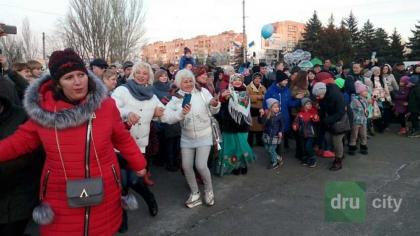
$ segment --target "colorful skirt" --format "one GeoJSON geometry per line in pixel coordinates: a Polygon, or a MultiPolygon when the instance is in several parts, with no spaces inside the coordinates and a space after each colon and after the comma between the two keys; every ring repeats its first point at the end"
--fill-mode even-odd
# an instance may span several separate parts
{"type": "Polygon", "coordinates": [[[248,134],[247,132],[239,133],[227,133],[223,132],[222,137],[223,137],[222,148],[219,153],[214,170],[215,174],[221,176],[231,174],[232,170],[240,168],[247,167],[251,163],[255,161],[255,157],[254,153],[252,149],[247,142],[248,134]]]}

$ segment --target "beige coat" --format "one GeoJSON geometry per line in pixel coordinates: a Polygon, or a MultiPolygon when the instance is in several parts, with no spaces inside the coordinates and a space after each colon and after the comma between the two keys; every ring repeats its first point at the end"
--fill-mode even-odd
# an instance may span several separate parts
{"type": "Polygon", "coordinates": [[[264,129],[263,125],[258,122],[258,110],[262,108],[264,100],[264,96],[266,92],[266,89],[261,83],[258,89],[252,82],[247,86],[247,91],[250,97],[251,103],[252,124],[250,131],[255,132],[260,132],[264,129]]]}

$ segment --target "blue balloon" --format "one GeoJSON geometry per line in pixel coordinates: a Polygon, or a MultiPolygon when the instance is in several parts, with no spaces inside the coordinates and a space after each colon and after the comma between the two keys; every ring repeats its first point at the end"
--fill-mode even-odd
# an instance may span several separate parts
{"type": "Polygon", "coordinates": [[[262,27],[261,34],[264,39],[267,39],[271,37],[273,33],[274,29],[272,25],[271,24],[267,24],[262,27]]]}

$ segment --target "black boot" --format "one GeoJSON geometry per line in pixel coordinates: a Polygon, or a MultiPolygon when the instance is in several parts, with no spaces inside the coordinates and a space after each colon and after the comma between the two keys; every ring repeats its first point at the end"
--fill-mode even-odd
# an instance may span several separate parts
{"type": "Polygon", "coordinates": [[[234,169],[233,171],[232,169],[232,174],[235,175],[239,175],[240,173],[240,169],[234,169]]]}
{"type": "Polygon", "coordinates": [[[153,193],[150,190],[143,182],[144,181],[140,180],[131,186],[131,188],[142,196],[147,205],[149,209],[149,212],[151,216],[156,216],[158,213],[158,206],[153,193]]]}
{"type": "Polygon", "coordinates": [[[245,168],[241,168],[240,171],[242,175],[246,175],[247,173],[247,169],[248,171],[247,167],[243,167],[245,168]]]}
{"type": "Polygon", "coordinates": [[[368,149],[367,145],[361,145],[360,148],[360,153],[364,155],[367,155],[368,153],[368,149]]]}
{"type": "Polygon", "coordinates": [[[354,156],[357,149],[357,146],[348,145],[350,146],[348,146],[349,150],[348,148],[348,154],[353,156],[353,154],[354,156]]]}
{"type": "Polygon", "coordinates": [[[342,158],[338,158],[336,157],[334,161],[332,166],[330,168],[331,171],[337,171],[341,169],[342,169],[342,158]]]}
{"type": "Polygon", "coordinates": [[[128,230],[128,218],[126,210],[123,210],[122,221],[122,222],[118,231],[120,233],[126,233],[128,230]]]}

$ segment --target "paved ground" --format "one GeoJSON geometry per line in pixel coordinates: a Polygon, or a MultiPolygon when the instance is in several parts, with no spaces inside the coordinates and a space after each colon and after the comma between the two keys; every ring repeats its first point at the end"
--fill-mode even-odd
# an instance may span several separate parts
{"type": "Polygon", "coordinates": [[[344,169],[335,173],[328,170],[331,160],[321,159],[317,168],[312,169],[300,166],[299,162],[293,158],[293,148],[286,154],[284,167],[274,171],[267,170],[267,156],[262,148],[255,149],[259,159],[250,169],[247,176],[238,176],[214,177],[214,187],[216,198],[216,205],[212,207],[203,206],[192,209],[185,208],[183,204],[188,194],[188,188],[181,173],[170,173],[158,167],[153,167],[153,177],[158,184],[153,188],[161,210],[156,218],[149,217],[145,204],[140,204],[140,209],[129,214],[129,232],[124,235],[320,235],[420,235],[420,139],[401,138],[390,132],[369,140],[370,155],[366,156],[357,155],[353,157],[347,156],[344,162],[344,169]],[[326,182],[335,180],[346,181],[364,181],[367,185],[368,210],[365,223],[332,223],[324,221],[324,190],[326,182]],[[403,199],[400,210],[395,213],[389,209],[374,209],[370,204],[375,197],[383,198],[383,194],[403,199]]]}

